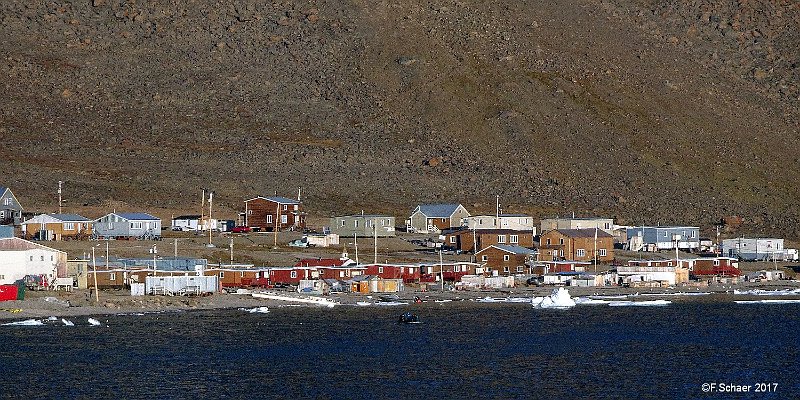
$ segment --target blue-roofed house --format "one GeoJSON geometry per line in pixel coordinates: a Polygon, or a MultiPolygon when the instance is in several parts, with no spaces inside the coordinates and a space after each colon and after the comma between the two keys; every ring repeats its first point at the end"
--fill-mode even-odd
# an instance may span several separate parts
{"type": "Polygon", "coordinates": [[[275,196],[265,197],[259,196],[245,201],[245,211],[243,217],[244,225],[256,230],[267,231],[275,231],[302,229],[306,227],[305,216],[301,201],[279,196],[275,196]]]}
{"type": "Polygon", "coordinates": [[[42,240],[87,239],[92,233],[93,222],[87,218],[76,214],[40,214],[23,222],[22,227],[23,236],[27,238],[34,238],[42,240]]]}
{"type": "Polygon", "coordinates": [[[0,185],[0,225],[21,225],[23,208],[9,188],[0,185]]]}
{"type": "Polygon", "coordinates": [[[113,212],[94,220],[94,232],[93,236],[99,238],[111,238],[126,239],[130,238],[154,240],[159,240],[161,237],[161,219],[146,213],[121,213],[113,212]]]}
{"type": "Polygon", "coordinates": [[[416,206],[407,222],[407,228],[409,232],[428,233],[434,233],[439,232],[445,229],[460,227],[463,219],[469,217],[470,213],[460,204],[424,204],[416,206]]]}
{"type": "Polygon", "coordinates": [[[505,276],[517,274],[530,274],[532,270],[531,263],[536,259],[536,251],[531,249],[516,245],[504,245],[498,244],[489,246],[476,253],[476,260],[484,265],[485,270],[491,275],[500,275],[505,276]]]}

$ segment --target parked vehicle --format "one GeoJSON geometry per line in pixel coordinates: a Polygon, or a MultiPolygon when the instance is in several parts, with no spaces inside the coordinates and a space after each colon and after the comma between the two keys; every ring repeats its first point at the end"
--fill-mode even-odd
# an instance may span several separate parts
{"type": "Polygon", "coordinates": [[[247,226],[237,226],[231,229],[232,234],[233,233],[247,233],[251,232],[251,228],[247,226]]]}

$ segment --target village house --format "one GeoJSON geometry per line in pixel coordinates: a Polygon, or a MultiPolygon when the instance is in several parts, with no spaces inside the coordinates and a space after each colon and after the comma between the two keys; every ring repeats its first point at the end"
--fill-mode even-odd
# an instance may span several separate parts
{"type": "Polygon", "coordinates": [[[742,275],[739,265],[738,259],[730,257],[703,257],[701,258],[694,258],[686,260],[691,275],[699,279],[703,279],[710,276],[720,276],[737,277],[742,275]]]}
{"type": "Polygon", "coordinates": [[[171,230],[176,231],[196,231],[200,230],[201,222],[200,224],[201,216],[199,215],[184,215],[173,218],[171,221],[171,230]]]}
{"type": "Polygon", "coordinates": [[[366,266],[356,265],[345,265],[341,266],[323,266],[317,267],[320,279],[327,279],[346,280],[364,274],[366,270],[366,266]]]}
{"type": "Polygon", "coordinates": [[[532,217],[522,214],[501,214],[497,215],[482,215],[466,217],[462,221],[462,226],[469,229],[482,230],[488,229],[490,230],[499,229],[530,232],[532,236],[536,236],[537,229],[532,217]]]}
{"type": "Polygon", "coordinates": [[[560,273],[576,272],[581,273],[586,272],[588,267],[592,265],[592,264],[588,262],[568,260],[559,260],[557,261],[547,260],[545,261],[539,261],[534,264],[532,270],[534,274],[541,275],[560,273]]]}
{"type": "Polygon", "coordinates": [[[545,232],[540,238],[540,260],[563,260],[586,261],[609,262],[614,259],[614,250],[613,235],[598,229],[558,229],[545,232]]]}
{"type": "Polygon", "coordinates": [[[420,279],[420,267],[412,265],[375,264],[370,265],[366,265],[365,274],[379,277],[383,279],[400,279],[406,282],[414,282],[420,279]]]}
{"type": "Polygon", "coordinates": [[[617,273],[620,284],[628,284],[636,286],[640,286],[644,283],[659,283],[659,286],[672,285],[689,282],[691,264],[690,260],[672,260],[633,260],[629,261],[627,266],[617,266],[617,273]]]}
{"type": "Polygon", "coordinates": [[[306,227],[305,214],[302,207],[302,203],[298,200],[277,196],[265,197],[259,196],[245,201],[244,226],[263,231],[303,230],[306,227]]]}
{"type": "Polygon", "coordinates": [[[33,242],[18,238],[2,238],[0,242],[0,284],[11,284],[28,276],[34,276],[39,279],[43,286],[47,287],[57,278],[66,276],[67,253],[33,242]]]}
{"type": "Polygon", "coordinates": [[[631,251],[638,251],[642,250],[651,252],[665,250],[673,250],[677,247],[682,250],[690,252],[700,247],[699,231],[699,227],[681,226],[642,226],[640,227],[631,227],[627,229],[628,247],[631,251]]]}
{"type": "Polygon", "coordinates": [[[297,267],[338,267],[354,265],[356,262],[345,256],[343,256],[339,258],[305,258],[298,261],[294,266],[297,267]]]}
{"type": "Polygon", "coordinates": [[[359,275],[348,281],[351,287],[349,292],[365,294],[372,293],[393,293],[400,292],[405,290],[404,284],[402,279],[386,279],[372,275],[359,275]]]}
{"type": "Polygon", "coordinates": [[[536,251],[524,247],[513,245],[501,245],[492,245],[481,250],[476,253],[476,259],[484,264],[486,272],[491,275],[502,275],[506,276],[516,274],[530,274],[532,269],[527,265],[529,261],[535,258],[536,251]]]}
{"type": "Polygon", "coordinates": [[[23,219],[22,216],[23,208],[9,188],[0,185],[0,225],[9,225],[16,226],[21,224],[23,219]]]}
{"type": "Polygon", "coordinates": [[[446,229],[460,227],[463,219],[471,215],[461,204],[423,204],[416,207],[406,222],[408,232],[425,233],[423,234],[439,232],[446,229]]]}
{"type": "Polygon", "coordinates": [[[384,215],[374,215],[356,214],[358,215],[340,216],[330,218],[330,232],[337,234],[341,237],[371,237],[375,236],[380,237],[395,237],[395,217],[384,215]]]}
{"type": "Polygon", "coordinates": [[[481,264],[468,262],[448,262],[443,264],[433,263],[423,263],[418,265],[420,277],[420,281],[425,282],[433,282],[438,281],[443,275],[444,281],[459,281],[463,275],[481,275],[485,272],[481,264]]]}
{"type": "Polygon", "coordinates": [[[589,229],[593,230],[598,229],[613,235],[614,224],[612,218],[567,218],[569,217],[562,218],[559,217],[553,218],[542,219],[540,222],[542,233],[547,232],[552,230],[589,229]]]}
{"type": "Polygon", "coordinates": [[[76,214],[41,214],[25,221],[21,224],[23,236],[27,238],[35,238],[39,240],[54,240],[56,241],[68,239],[86,239],[92,234],[93,222],[87,218],[76,214]]]}
{"type": "Polygon", "coordinates": [[[772,238],[736,238],[734,239],[726,239],[722,241],[722,255],[738,258],[743,261],[770,261],[774,260],[779,261],[784,261],[787,257],[787,253],[784,248],[784,239],[772,238]]]}
{"type": "Polygon", "coordinates": [[[478,251],[495,244],[506,245],[504,244],[526,247],[534,247],[533,233],[529,231],[521,231],[505,229],[492,229],[474,230],[461,228],[453,231],[445,231],[441,236],[444,248],[456,250],[463,252],[474,252],[476,244],[478,251]]]}
{"type": "Polygon", "coordinates": [[[93,236],[104,239],[110,238],[123,239],[128,239],[132,238],[150,240],[157,240],[161,238],[161,220],[158,218],[146,213],[119,213],[113,212],[95,220],[93,226],[94,231],[93,236]]]}

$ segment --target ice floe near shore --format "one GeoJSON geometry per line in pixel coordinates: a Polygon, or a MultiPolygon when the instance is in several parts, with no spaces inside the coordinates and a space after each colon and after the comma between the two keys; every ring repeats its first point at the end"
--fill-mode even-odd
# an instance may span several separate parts
{"type": "Polygon", "coordinates": [[[780,300],[777,299],[773,300],[749,300],[735,301],[736,304],[800,304],[800,299],[782,299],[780,300]]]}
{"type": "Polygon", "coordinates": [[[612,301],[607,304],[612,307],[629,306],[664,306],[668,305],[672,303],[671,301],[663,300],[654,300],[650,301],[612,301]]]}
{"type": "Polygon", "coordinates": [[[557,309],[567,309],[575,306],[576,302],[571,297],[567,289],[560,287],[561,288],[554,289],[550,296],[542,297],[536,297],[531,300],[532,305],[536,308],[557,309]]]}
{"type": "Polygon", "coordinates": [[[748,290],[738,290],[736,289],[733,291],[734,295],[745,295],[768,296],[775,296],[796,295],[800,295],[800,288],[796,289],[767,290],[756,289],[748,290]]]}

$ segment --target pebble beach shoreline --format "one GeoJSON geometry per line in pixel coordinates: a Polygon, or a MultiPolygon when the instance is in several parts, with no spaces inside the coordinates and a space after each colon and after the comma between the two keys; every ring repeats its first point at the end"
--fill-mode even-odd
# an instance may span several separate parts
{"type": "MultiPolygon", "coordinates": [[[[7,301],[0,304],[0,320],[18,320],[32,318],[90,316],[132,313],[172,312],[178,311],[229,309],[263,307],[277,307],[293,304],[290,302],[255,298],[248,294],[234,294],[220,293],[204,297],[160,296],[130,296],[127,290],[100,292],[100,302],[95,302],[94,293],[84,289],[70,292],[26,292],[25,300],[7,301]]],[[[705,287],[678,286],[671,288],[628,288],[616,286],[608,287],[566,287],[572,297],[593,296],[625,296],[629,299],[640,297],[657,298],[661,295],[673,301],[693,301],[728,302],[733,300],[762,299],[773,296],[733,295],[734,291],[762,290],[769,291],[800,288],[800,281],[792,280],[705,287]],[[692,294],[711,293],[707,295],[697,296],[692,294]]],[[[499,290],[439,291],[426,292],[412,289],[399,293],[400,301],[422,307],[429,303],[440,305],[444,304],[475,305],[485,304],[473,300],[488,298],[530,298],[549,295],[553,290],[552,286],[522,287],[499,290]],[[449,303],[435,303],[435,300],[453,300],[449,303]],[[421,298],[422,304],[414,304],[415,297],[421,298]]],[[[343,305],[354,305],[358,302],[368,302],[377,301],[379,295],[349,294],[336,294],[322,297],[343,305]]],[[[290,291],[269,291],[283,296],[306,297],[298,293],[290,291]]],[[[783,299],[800,299],[799,295],[779,296],[783,299]]],[[[305,307],[319,307],[306,304],[305,307]]]]}

